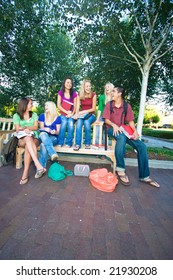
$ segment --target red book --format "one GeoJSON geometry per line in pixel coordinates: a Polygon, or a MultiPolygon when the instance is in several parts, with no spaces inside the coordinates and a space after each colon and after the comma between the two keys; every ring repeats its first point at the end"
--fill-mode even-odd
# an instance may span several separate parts
{"type": "MultiPolygon", "coordinates": [[[[65,100],[63,100],[61,106],[67,111],[72,111],[73,105],[73,103],[69,101],[65,100]]],[[[60,113],[63,115],[65,115],[67,114],[61,111],[60,113]]]]}
{"type": "Polygon", "coordinates": [[[123,133],[130,139],[134,137],[133,136],[134,130],[128,125],[121,125],[120,128],[123,133]]]}

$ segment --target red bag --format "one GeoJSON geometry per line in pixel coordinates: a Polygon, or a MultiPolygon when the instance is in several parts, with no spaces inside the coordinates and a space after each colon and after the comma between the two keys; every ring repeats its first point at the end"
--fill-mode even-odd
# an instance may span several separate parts
{"type": "Polygon", "coordinates": [[[105,168],[100,168],[102,169],[96,169],[90,172],[89,178],[92,185],[93,186],[99,190],[106,192],[113,192],[115,188],[118,183],[118,180],[115,175],[112,174],[114,173],[108,172],[109,171],[105,168]]]}

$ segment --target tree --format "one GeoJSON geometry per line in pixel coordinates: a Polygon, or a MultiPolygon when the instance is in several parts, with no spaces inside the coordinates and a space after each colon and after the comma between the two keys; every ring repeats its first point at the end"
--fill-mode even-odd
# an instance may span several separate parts
{"type": "Polygon", "coordinates": [[[57,90],[60,86],[65,76],[75,73],[76,65],[73,60],[73,51],[70,37],[62,32],[60,27],[57,21],[55,22],[52,6],[53,4],[53,0],[33,0],[29,1],[25,0],[21,1],[3,0],[1,4],[0,15],[0,36],[1,42],[0,49],[3,55],[1,66],[1,75],[0,98],[3,102],[2,105],[6,105],[8,99],[8,107],[23,96],[29,96],[37,100],[42,104],[47,100],[52,100],[56,101],[56,96],[57,90]]]}
{"type": "MultiPolygon", "coordinates": [[[[144,116],[145,106],[147,95],[149,76],[151,72],[159,68],[163,71],[167,70],[164,58],[167,55],[172,56],[173,44],[173,35],[172,31],[173,21],[173,5],[172,1],[166,0],[148,0],[150,1],[143,0],[135,1],[131,0],[107,1],[97,1],[97,5],[95,5],[95,1],[58,1],[62,8],[65,9],[66,21],[62,17],[62,23],[73,30],[77,25],[77,31],[76,42],[80,44],[81,51],[88,53],[91,51],[92,55],[98,58],[101,45],[101,39],[109,33],[112,32],[112,36],[114,36],[114,45],[116,50],[118,44],[121,49],[122,45],[126,51],[126,54],[124,60],[128,61],[131,66],[138,68],[141,74],[140,83],[141,90],[139,95],[140,101],[138,122],[137,127],[139,134],[141,134],[144,116]]],[[[122,57],[122,50],[118,58],[122,57]]],[[[111,56],[115,56],[113,52],[111,56]]]]}

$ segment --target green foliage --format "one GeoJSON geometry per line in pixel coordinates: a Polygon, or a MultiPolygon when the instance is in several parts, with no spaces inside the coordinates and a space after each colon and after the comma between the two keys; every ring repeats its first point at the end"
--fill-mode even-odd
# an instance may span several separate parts
{"type": "Polygon", "coordinates": [[[173,129],[155,129],[143,128],[142,130],[142,134],[148,136],[156,137],[158,138],[169,139],[173,140],[173,129]]]}
{"type": "Polygon", "coordinates": [[[61,32],[61,29],[57,21],[55,25],[54,10],[53,12],[52,0],[15,1],[10,0],[8,1],[3,1],[2,8],[0,11],[0,37],[3,38],[1,46],[1,51],[3,55],[1,66],[1,76],[0,99],[2,99],[2,106],[11,105],[23,96],[29,96],[40,102],[41,105],[52,97],[54,102],[56,98],[57,89],[59,89],[64,78],[68,75],[75,75],[77,66],[74,61],[73,48],[70,36],[61,32]],[[55,92],[53,90],[53,85],[56,84],[55,92]],[[50,86],[52,88],[51,95],[49,90],[50,86]]]}
{"type": "Polygon", "coordinates": [[[42,106],[38,106],[33,108],[33,112],[36,112],[38,116],[43,113],[44,113],[44,107],[42,106]]]}
{"type": "Polygon", "coordinates": [[[146,108],[144,118],[144,124],[147,124],[151,122],[154,123],[158,123],[160,120],[160,118],[156,111],[154,107],[150,108],[146,108]]]}

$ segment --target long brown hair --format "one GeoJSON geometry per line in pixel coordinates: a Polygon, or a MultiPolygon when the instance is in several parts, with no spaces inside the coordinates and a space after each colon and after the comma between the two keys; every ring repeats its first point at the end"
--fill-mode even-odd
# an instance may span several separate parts
{"type": "MultiPolygon", "coordinates": [[[[21,119],[24,119],[24,114],[26,111],[28,104],[31,100],[31,98],[25,97],[23,98],[19,101],[19,102],[17,110],[17,112],[21,119]]],[[[29,117],[33,116],[32,115],[32,111],[29,111],[29,117]]]]}

